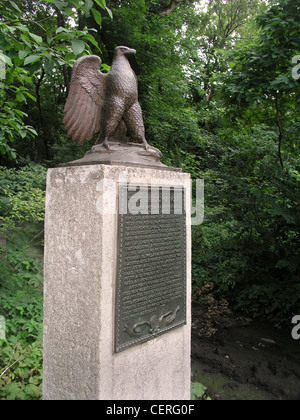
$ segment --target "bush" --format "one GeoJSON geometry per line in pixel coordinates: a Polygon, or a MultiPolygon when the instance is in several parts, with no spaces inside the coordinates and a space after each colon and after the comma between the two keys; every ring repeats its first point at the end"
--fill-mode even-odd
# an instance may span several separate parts
{"type": "Polygon", "coordinates": [[[299,198],[300,194],[299,159],[290,155],[283,170],[280,166],[276,153],[276,143],[271,132],[266,132],[264,127],[256,128],[251,135],[231,135],[222,140],[222,144],[214,146],[219,149],[220,160],[214,166],[204,172],[205,186],[205,220],[203,225],[193,227],[193,285],[200,288],[209,281],[215,285],[214,293],[217,298],[222,297],[228,300],[232,308],[243,312],[248,316],[266,318],[279,327],[289,322],[295,313],[299,313],[300,291],[299,283],[300,267],[299,249],[300,245],[300,225],[299,198]]]}
{"type": "Polygon", "coordinates": [[[21,169],[8,169],[4,167],[0,167],[0,227],[2,224],[2,230],[14,229],[21,224],[25,222],[42,222],[44,219],[45,197],[46,169],[39,165],[29,165],[21,169]]]}
{"type": "Polygon", "coordinates": [[[7,236],[7,247],[0,247],[0,316],[5,319],[5,339],[0,339],[0,399],[41,399],[42,369],[42,342],[43,274],[42,269],[44,205],[45,197],[45,168],[37,165],[30,165],[21,169],[12,169],[0,168],[0,215],[1,229],[7,236]]]}
{"type": "Polygon", "coordinates": [[[26,400],[31,399],[41,399],[42,367],[42,311],[43,303],[42,280],[42,266],[41,259],[35,255],[37,251],[33,248],[32,239],[32,230],[25,229],[10,235],[7,244],[7,249],[1,249],[0,260],[1,279],[0,284],[0,313],[5,319],[6,332],[5,339],[0,340],[0,399],[26,400]]]}

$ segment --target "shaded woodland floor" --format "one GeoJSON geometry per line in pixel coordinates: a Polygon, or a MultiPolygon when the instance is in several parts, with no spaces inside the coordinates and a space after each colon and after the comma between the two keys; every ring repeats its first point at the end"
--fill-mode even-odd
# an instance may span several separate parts
{"type": "Polygon", "coordinates": [[[252,321],[246,318],[236,316],[228,311],[226,314],[219,314],[217,323],[210,319],[210,327],[216,326],[211,335],[207,328],[203,328],[203,314],[208,308],[194,301],[193,306],[192,343],[192,381],[201,383],[207,387],[206,395],[215,400],[295,400],[300,399],[300,340],[293,340],[291,336],[292,324],[290,328],[278,330],[267,323],[262,321],[252,321]]]}

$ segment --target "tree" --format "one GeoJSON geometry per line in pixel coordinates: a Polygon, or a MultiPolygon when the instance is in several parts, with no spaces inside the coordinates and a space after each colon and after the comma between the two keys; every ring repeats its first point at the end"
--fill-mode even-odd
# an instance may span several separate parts
{"type": "Polygon", "coordinates": [[[50,158],[49,147],[45,131],[45,120],[42,115],[41,98],[40,92],[42,85],[53,79],[57,82],[59,74],[63,73],[66,89],[68,85],[68,76],[67,66],[73,63],[80,54],[92,52],[90,46],[99,51],[98,43],[93,35],[94,29],[87,29],[83,27],[81,20],[82,15],[86,16],[93,15],[97,24],[101,24],[101,14],[97,7],[110,12],[104,0],[87,1],[73,0],[62,2],[58,0],[48,0],[37,2],[4,0],[0,6],[0,60],[2,64],[1,93],[0,97],[1,107],[0,121],[2,128],[0,135],[0,153],[12,159],[16,158],[16,154],[12,144],[18,139],[34,138],[39,135],[42,139],[44,144],[44,155],[46,159],[50,158]],[[28,108],[32,107],[32,101],[37,103],[39,118],[40,132],[24,121],[30,119],[29,113],[24,111],[29,103],[28,108]]]}
{"type": "Polygon", "coordinates": [[[191,76],[191,87],[195,99],[201,101],[204,97],[209,102],[212,100],[215,88],[212,78],[215,73],[226,71],[226,66],[219,51],[230,50],[234,47],[237,40],[246,34],[249,36],[245,28],[251,26],[251,18],[256,14],[260,4],[260,0],[230,0],[226,1],[218,0],[212,2],[207,2],[207,9],[196,7],[192,12],[190,6],[185,20],[184,35],[184,39],[182,43],[185,49],[186,65],[191,76]],[[202,91],[198,90],[200,86],[202,91]]]}
{"type": "MultiPolygon", "coordinates": [[[[282,0],[277,4],[273,5],[265,14],[260,15],[257,19],[258,26],[261,32],[259,38],[255,43],[241,42],[235,50],[227,55],[227,59],[230,64],[230,69],[225,75],[220,77],[223,91],[227,106],[238,104],[240,110],[248,116],[252,113],[254,108],[259,109],[261,121],[265,121],[277,128],[278,137],[278,155],[281,166],[283,167],[282,148],[287,148],[296,153],[300,150],[296,145],[296,140],[299,134],[299,95],[300,89],[299,82],[293,78],[292,73],[293,66],[292,59],[299,53],[300,23],[299,11],[300,5],[292,0],[282,0]],[[291,131],[291,121],[294,121],[294,135],[291,131]]],[[[258,115],[256,111],[253,115],[258,115]]]]}
{"type": "MultiPolygon", "coordinates": [[[[224,72],[214,78],[216,93],[211,105],[214,112],[214,123],[210,136],[206,135],[206,144],[197,150],[206,182],[206,216],[205,225],[194,228],[194,269],[196,284],[208,278],[214,282],[216,294],[227,297],[233,307],[253,317],[267,318],[277,325],[290,322],[291,316],[299,310],[300,293],[299,284],[300,263],[298,250],[300,245],[299,224],[299,110],[299,83],[292,76],[293,56],[299,53],[299,6],[294,2],[283,0],[268,7],[257,19],[257,37],[236,42],[235,48],[222,52],[224,72]]],[[[203,113],[212,123],[212,116],[203,113]]]]}

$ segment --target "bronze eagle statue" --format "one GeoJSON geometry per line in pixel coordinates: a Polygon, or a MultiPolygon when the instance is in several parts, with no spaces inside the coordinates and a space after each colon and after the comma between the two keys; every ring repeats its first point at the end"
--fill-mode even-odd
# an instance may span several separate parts
{"type": "Polygon", "coordinates": [[[101,143],[108,150],[110,141],[117,141],[124,145],[129,141],[142,143],[145,149],[148,149],[141,107],[138,101],[138,86],[136,76],[132,69],[128,60],[128,56],[135,54],[136,50],[124,46],[120,46],[115,49],[112,65],[108,73],[102,73],[100,69],[101,63],[100,57],[93,55],[84,56],[76,60],[72,72],[71,82],[68,96],[64,110],[65,114],[64,119],[65,127],[69,136],[80,145],[92,139],[94,135],[99,134],[95,144],[101,143]]]}

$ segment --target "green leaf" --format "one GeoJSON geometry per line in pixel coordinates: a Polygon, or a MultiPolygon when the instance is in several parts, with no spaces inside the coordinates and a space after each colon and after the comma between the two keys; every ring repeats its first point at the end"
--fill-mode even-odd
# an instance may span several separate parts
{"type": "Polygon", "coordinates": [[[10,57],[7,56],[1,53],[0,54],[0,63],[1,61],[3,62],[11,67],[13,65],[11,60],[10,57]]]}
{"type": "Polygon", "coordinates": [[[112,20],[113,18],[113,14],[111,10],[107,7],[106,6],[106,10],[109,15],[112,20]]]}
{"type": "Polygon", "coordinates": [[[73,40],[72,43],[72,49],[75,55],[79,55],[80,54],[84,51],[85,47],[85,43],[83,41],[79,40],[73,40]]]}
{"type": "Polygon", "coordinates": [[[82,4],[81,0],[70,0],[70,3],[74,5],[77,9],[80,8],[81,4],[82,4]]]}
{"type": "Polygon", "coordinates": [[[46,73],[51,76],[52,75],[53,67],[51,62],[49,61],[45,61],[44,66],[46,73]]]}
{"type": "Polygon", "coordinates": [[[202,384],[197,382],[192,382],[191,385],[191,400],[197,400],[202,397],[203,397],[207,388],[202,384]]]}
{"type": "Polygon", "coordinates": [[[25,33],[29,33],[29,28],[28,30],[27,26],[20,24],[19,23],[16,27],[16,28],[25,33]]]}
{"type": "Polygon", "coordinates": [[[20,102],[25,102],[26,100],[25,96],[21,93],[17,93],[16,96],[16,97],[19,103],[20,102]]]}
{"type": "Polygon", "coordinates": [[[68,64],[69,63],[73,64],[76,59],[76,55],[75,57],[74,53],[69,53],[65,55],[65,60],[68,64]]]}
{"type": "Polygon", "coordinates": [[[41,44],[43,41],[42,37],[36,35],[32,33],[29,33],[29,36],[33,39],[38,43],[41,44]]]}
{"type": "Polygon", "coordinates": [[[69,32],[69,30],[63,27],[59,27],[56,31],[56,34],[58,34],[62,32],[69,32]]]}
{"type": "Polygon", "coordinates": [[[73,39],[74,37],[75,36],[71,33],[67,33],[63,32],[65,33],[61,33],[55,36],[55,40],[58,41],[62,40],[73,39]]]}
{"type": "Polygon", "coordinates": [[[27,127],[29,126],[26,127],[29,132],[35,136],[39,135],[38,134],[36,130],[35,130],[31,127],[27,127]]]}
{"type": "Polygon", "coordinates": [[[102,16],[100,12],[94,8],[91,9],[91,10],[93,14],[93,16],[95,20],[98,24],[100,27],[102,24],[102,16]]]}
{"type": "Polygon", "coordinates": [[[22,111],[21,111],[17,109],[15,109],[15,113],[21,116],[22,117],[26,116],[27,118],[28,115],[22,111]]]}
{"type": "Polygon", "coordinates": [[[101,70],[105,72],[109,72],[111,67],[106,64],[102,64],[101,66],[101,70]]]}
{"type": "Polygon", "coordinates": [[[36,102],[36,98],[28,92],[25,92],[25,93],[29,98],[35,102],[36,102]]]}
{"type": "Polygon", "coordinates": [[[27,56],[28,56],[29,52],[29,51],[24,50],[20,50],[18,53],[19,58],[22,60],[27,56]]]}
{"type": "Polygon", "coordinates": [[[104,0],[94,0],[102,9],[106,9],[106,1],[104,0]]]}
{"type": "Polygon", "coordinates": [[[32,55],[28,57],[26,57],[26,59],[24,61],[24,65],[27,65],[38,61],[42,58],[38,55],[32,55]]]}
{"type": "Polygon", "coordinates": [[[16,121],[10,120],[8,121],[11,126],[16,130],[18,130],[19,127],[18,126],[15,122],[16,121]]]}
{"type": "Polygon", "coordinates": [[[24,74],[23,73],[23,77],[26,82],[31,84],[32,82],[32,78],[24,74]]]}
{"type": "Polygon", "coordinates": [[[98,43],[95,39],[91,34],[86,34],[85,37],[85,39],[92,43],[94,46],[98,47],[98,43]]]}
{"type": "Polygon", "coordinates": [[[20,13],[22,13],[22,12],[15,2],[11,0],[9,0],[11,5],[20,13]]]}
{"type": "Polygon", "coordinates": [[[68,4],[68,2],[64,2],[57,0],[55,0],[54,5],[55,3],[55,5],[60,11],[64,9],[63,8],[67,6],[68,4]]]}
{"type": "Polygon", "coordinates": [[[74,17],[75,13],[74,14],[74,9],[73,9],[70,7],[66,7],[65,11],[70,17],[74,17]]]}

